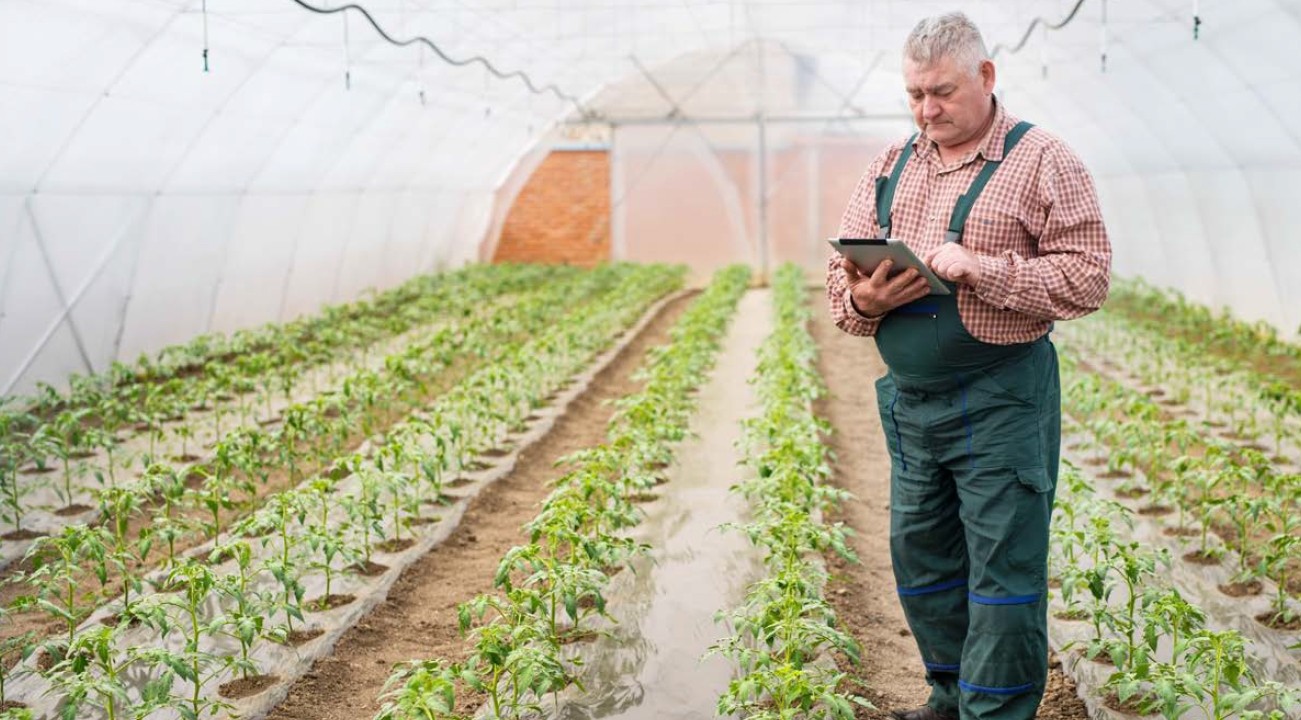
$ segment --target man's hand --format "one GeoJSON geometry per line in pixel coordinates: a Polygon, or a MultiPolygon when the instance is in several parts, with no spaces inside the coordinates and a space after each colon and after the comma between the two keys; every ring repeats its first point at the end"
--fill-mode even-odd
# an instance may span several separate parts
{"type": "Polygon", "coordinates": [[[847,258],[842,258],[841,265],[846,277],[854,307],[860,314],[867,316],[880,316],[895,308],[918,299],[928,294],[930,290],[929,283],[913,268],[909,268],[892,278],[888,277],[894,262],[888,259],[884,260],[869,274],[865,273],[847,258]]]}
{"type": "Polygon", "coordinates": [[[981,267],[976,255],[959,244],[947,241],[924,256],[923,261],[942,279],[954,282],[959,282],[975,288],[981,278],[981,267]]]}

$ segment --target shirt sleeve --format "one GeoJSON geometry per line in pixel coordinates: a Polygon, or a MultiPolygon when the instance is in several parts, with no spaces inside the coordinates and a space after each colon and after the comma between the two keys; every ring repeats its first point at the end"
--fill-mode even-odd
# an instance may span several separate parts
{"type": "Polygon", "coordinates": [[[1046,151],[1037,191],[1047,210],[1046,222],[1038,241],[1038,256],[1024,257],[1010,250],[996,255],[980,255],[981,277],[974,290],[980,298],[995,306],[1045,320],[1066,320],[1083,316],[1099,309],[1108,294],[1112,252],[1093,181],[1081,161],[1061,145],[1046,151]]]}
{"type": "MultiPolygon", "coordinates": [[[[875,219],[875,180],[880,174],[888,159],[898,148],[891,147],[876,157],[861,178],[842,217],[838,232],[838,238],[859,238],[876,237],[880,231],[875,219]]],[[[882,318],[870,318],[859,313],[852,303],[846,275],[840,265],[841,255],[833,249],[829,251],[827,266],[826,287],[830,314],[836,326],[849,334],[859,336],[874,336],[882,318]]]]}

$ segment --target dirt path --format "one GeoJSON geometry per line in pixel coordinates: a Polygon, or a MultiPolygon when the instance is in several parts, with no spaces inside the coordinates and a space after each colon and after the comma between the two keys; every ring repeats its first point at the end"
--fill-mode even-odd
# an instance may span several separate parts
{"type": "MultiPolygon", "coordinates": [[[[834,482],[856,494],[835,519],[845,521],[857,534],[852,543],[862,564],[847,564],[834,555],[827,556],[832,578],[827,592],[842,622],[863,646],[863,664],[855,668],[841,658],[841,667],[864,685],[859,691],[880,709],[860,712],[860,718],[888,718],[889,709],[915,707],[924,703],[929,693],[918,651],[910,634],[897,597],[889,553],[889,460],[876,407],[873,381],[886,371],[871,339],[853,337],[835,328],[826,310],[824,292],[819,288],[809,294],[815,311],[812,333],[820,348],[819,370],[830,391],[817,405],[817,413],[831,422],[835,431],[829,440],[836,457],[834,482]]],[[[1073,683],[1062,675],[1055,662],[1038,716],[1055,720],[1087,720],[1086,708],[1076,695],[1073,683]]]]}
{"type": "Polygon", "coordinates": [[[602,442],[613,409],[608,401],[636,391],[641,385],[630,378],[649,348],[667,341],[667,331],[690,302],[689,296],[671,302],[593,382],[587,392],[577,398],[547,436],[523,453],[514,472],[487,488],[468,510],[460,526],[447,541],[401,574],[388,599],[341,639],[332,655],[318,662],[291,690],[286,700],[269,717],[275,720],[357,720],[371,717],[379,710],[378,696],[394,664],[411,659],[435,657],[461,661],[469,650],[457,631],[456,605],[492,588],[492,578],[502,554],[525,539],[519,528],[536,514],[537,504],[550,490],[547,483],[558,475],[553,463],[567,453],[602,442]]]}

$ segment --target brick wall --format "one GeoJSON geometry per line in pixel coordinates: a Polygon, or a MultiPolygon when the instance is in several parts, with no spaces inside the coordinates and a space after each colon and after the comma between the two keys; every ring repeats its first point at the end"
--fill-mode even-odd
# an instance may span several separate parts
{"type": "Polygon", "coordinates": [[[610,198],[609,194],[610,172],[609,153],[605,150],[575,150],[559,149],[552,151],[535,171],[517,197],[508,214],[493,258],[493,262],[529,262],[591,266],[610,259],[610,198]]]}

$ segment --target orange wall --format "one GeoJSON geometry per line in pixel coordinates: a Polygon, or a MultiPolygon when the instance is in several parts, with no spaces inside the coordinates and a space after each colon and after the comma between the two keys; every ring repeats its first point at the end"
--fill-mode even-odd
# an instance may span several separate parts
{"type": "Polygon", "coordinates": [[[527,262],[591,266],[610,259],[610,162],[607,150],[553,150],[528,180],[509,211],[493,258],[493,262],[527,262]]]}

